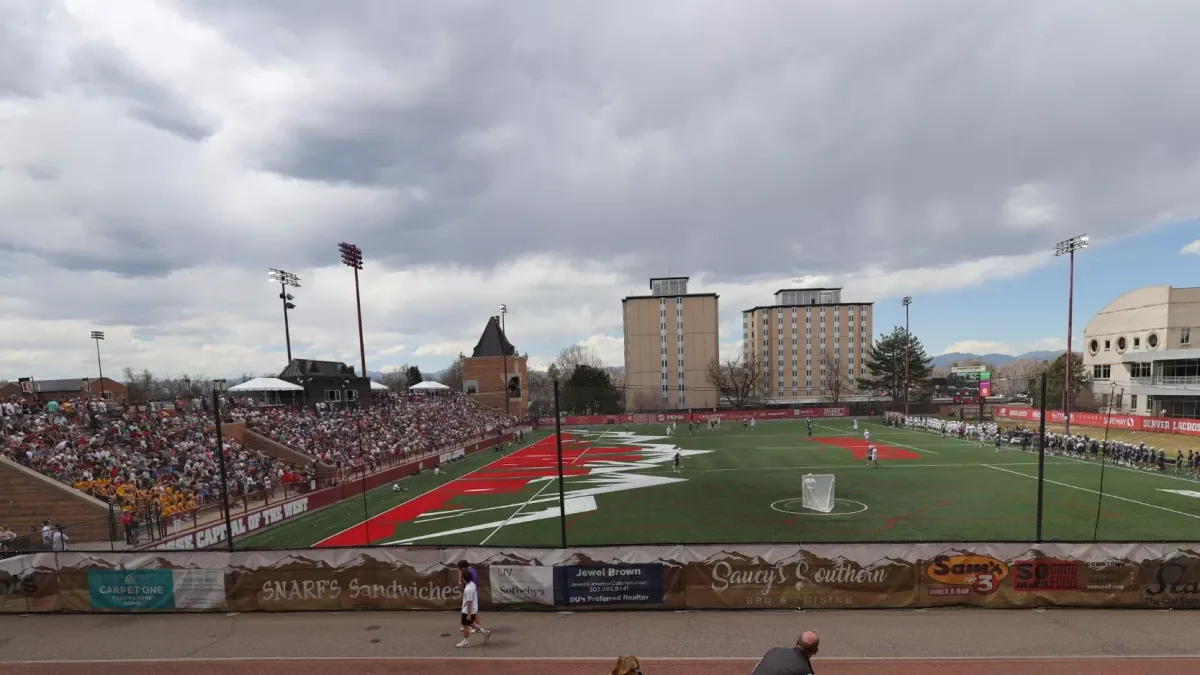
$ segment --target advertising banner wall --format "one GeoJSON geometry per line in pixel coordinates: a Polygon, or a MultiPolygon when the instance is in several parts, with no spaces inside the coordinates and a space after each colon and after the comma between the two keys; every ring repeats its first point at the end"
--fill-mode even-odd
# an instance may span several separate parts
{"type": "Polygon", "coordinates": [[[996,608],[1063,607],[1200,608],[1200,554],[1192,544],[848,544],[800,546],[672,546],[559,549],[419,549],[415,548],[319,549],[261,552],[42,553],[0,561],[0,612],[112,612],[295,611],[375,609],[454,611],[462,602],[457,562],[466,559],[478,574],[483,609],[620,608],[660,609],[861,608],[914,608],[956,606],[996,608]]]}
{"type": "MultiPolygon", "coordinates": [[[[1099,413],[1072,412],[1070,417],[1071,425],[1094,427],[1109,427],[1126,430],[1200,436],[1200,420],[1180,418],[1162,418],[1131,415],[1111,415],[1099,413]]],[[[1040,410],[1032,408],[998,406],[993,409],[997,418],[1031,422],[1040,422],[1040,410]]],[[[1047,424],[1064,424],[1065,416],[1061,410],[1047,411],[1047,424]]]]}
{"type": "MultiPolygon", "coordinates": [[[[751,410],[707,412],[673,412],[603,415],[564,415],[560,424],[567,426],[594,426],[608,424],[630,424],[637,425],[680,422],[685,424],[689,422],[703,422],[715,418],[731,422],[740,422],[746,420],[774,420],[849,417],[849,408],[844,406],[786,408],[763,410],[751,410]]],[[[538,423],[542,426],[552,426],[555,422],[554,417],[542,417],[538,423]]]]}

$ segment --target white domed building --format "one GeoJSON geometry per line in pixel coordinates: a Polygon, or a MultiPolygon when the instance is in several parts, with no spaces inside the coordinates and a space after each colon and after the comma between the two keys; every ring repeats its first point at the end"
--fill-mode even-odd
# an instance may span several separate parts
{"type": "Polygon", "coordinates": [[[1200,418],[1200,288],[1175,288],[1168,286],[1150,286],[1131,291],[1116,298],[1097,313],[1085,327],[1083,344],[1084,364],[1092,378],[1092,391],[1101,405],[1106,405],[1109,395],[1120,396],[1113,403],[1113,410],[1143,415],[1200,418]]]}

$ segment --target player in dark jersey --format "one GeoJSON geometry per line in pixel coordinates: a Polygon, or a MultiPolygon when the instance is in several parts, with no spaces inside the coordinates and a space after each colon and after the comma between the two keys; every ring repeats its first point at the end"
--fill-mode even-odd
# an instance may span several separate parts
{"type": "Polygon", "coordinates": [[[807,431],[807,435],[810,439],[812,436],[812,424],[811,420],[807,420],[805,422],[807,431]]]}

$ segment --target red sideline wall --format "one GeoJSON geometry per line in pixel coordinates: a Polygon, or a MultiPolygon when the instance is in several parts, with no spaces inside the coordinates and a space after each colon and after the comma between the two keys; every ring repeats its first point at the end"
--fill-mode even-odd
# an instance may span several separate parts
{"type": "MultiPolygon", "coordinates": [[[[1099,413],[1073,412],[1069,418],[1072,425],[1091,427],[1110,427],[1131,431],[1164,433],[1193,436],[1200,436],[1200,420],[1180,418],[1164,418],[1129,415],[1110,415],[1099,413]]],[[[995,407],[996,417],[1012,420],[1040,422],[1040,410],[1026,407],[995,407]]],[[[1061,410],[1047,411],[1047,424],[1063,424],[1066,418],[1061,410]]]]}
{"type": "MultiPolygon", "coordinates": [[[[607,424],[647,424],[671,422],[702,422],[718,416],[724,421],[737,422],[750,419],[759,420],[767,420],[845,417],[849,416],[849,407],[825,407],[740,411],[652,413],[607,415],[568,415],[563,417],[562,426],[589,426],[607,424]]],[[[554,425],[554,417],[544,417],[538,420],[540,426],[554,425]]]]}
{"type": "MultiPolygon", "coordinates": [[[[513,433],[507,433],[460,448],[393,467],[360,480],[356,480],[295,497],[244,513],[232,515],[230,524],[234,538],[254,532],[264,527],[301,516],[311,511],[339,502],[380,486],[413,474],[421,465],[421,470],[428,470],[440,464],[475,453],[508,441],[513,437],[513,433]]],[[[153,550],[190,550],[203,549],[224,543],[228,537],[224,520],[170,536],[141,548],[153,550]]]]}

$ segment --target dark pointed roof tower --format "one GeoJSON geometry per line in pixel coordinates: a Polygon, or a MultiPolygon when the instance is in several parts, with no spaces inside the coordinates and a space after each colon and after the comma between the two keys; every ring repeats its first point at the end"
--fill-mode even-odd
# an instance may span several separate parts
{"type": "Polygon", "coordinates": [[[491,316],[473,352],[472,357],[493,357],[516,356],[516,349],[506,338],[497,317],[491,316]]]}

